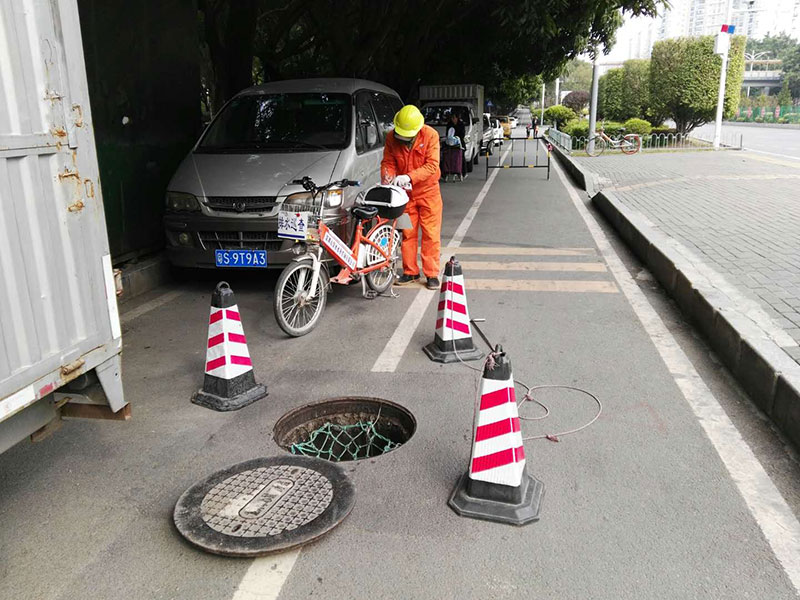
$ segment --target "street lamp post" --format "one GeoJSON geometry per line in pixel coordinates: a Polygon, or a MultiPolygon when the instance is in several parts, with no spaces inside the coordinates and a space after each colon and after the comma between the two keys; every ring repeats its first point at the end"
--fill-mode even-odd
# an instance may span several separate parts
{"type": "Polygon", "coordinates": [[[591,92],[589,120],[589,134],[588,151],[591,153],[594,149],[594,138],[596,134],[596,124],[598,92],[599,70],[595,59],[593,62],[593,66],[591,92]]]}
{"type": "MultiPolygon", "coordinates": [[[[720,31],[717,35],[720,36],[720,54],[722,59],[715,124],[715,129],[713,141],[713,148],[716,150],[720,149],[722,121],[724,110],[724,106],[726,79],[729,53],[730,37],[728,33],[720,31]],[[723,34],[726,37],[722,38],[723,34]]],[[[732,15],[732,0],[727,0],[724,25],[730,24],[732,15]]]]}

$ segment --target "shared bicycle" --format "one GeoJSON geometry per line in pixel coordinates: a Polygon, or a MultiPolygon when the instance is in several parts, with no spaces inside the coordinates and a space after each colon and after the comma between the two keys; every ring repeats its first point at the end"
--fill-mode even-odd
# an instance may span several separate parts
{"type": "Polygon", "coordinates": [[[361,281],[363,297],[372,298],[391,289],[395,279],[401,241],[401,231],[397,226],[397,220],[403,213],[409,198],[404,189],[393,185],[378,185],[371,188],[350,210],[356,221],[352,242],[349,246],[325,224],[323,192],[333,188],[343,188],[360,185],[358,181],[341,180],[319,187],[309,176],[292,182],[302,187],[312,195],[311,209],[293,210],[291,206],[284,206],[279,216],[279,234],[304,245],[304,250],[282,272],[277,281],[273,304],[275,318],[282,330],[290,336],[297,337],[307,334],[316,326],[324,310],[331,283],[348,284],[353,281],[361,281]],[[335,277],[330,276],[328,264],[332,260],[341,268],[335,277]]]}
{"type": "Polygon", "coordinates": [[[598,134],[588,141],[586,147],[586,152],[589,156],[594,157],[598,156],[604,152],[607,147],[615,150],[618,149],[627,155],[634,154],[640,151],[642,142],[640,136],[636,134],[627,134],[620,138],[612,138],[605,134],[604,129],[601,127],[598,134]]]}

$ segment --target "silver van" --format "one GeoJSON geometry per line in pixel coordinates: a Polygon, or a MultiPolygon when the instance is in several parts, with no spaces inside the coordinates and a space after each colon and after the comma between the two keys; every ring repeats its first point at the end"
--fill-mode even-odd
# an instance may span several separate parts
{"type": "MultiPolygon", "coordinates": [[[[216,268],[215,250],[266,250],[267,267],[287,265],[295,255],[294,241],[278,238],[278,213],[283,202],[291,203],[293,210],[310,201],[310,194],[291,182],[308,175],[319,185],[342,179],[362,181],[362,190],[378,183],[385,138],[402,103],[398,94],[390,88],[365,80],[332,78],[280,81],[246,89],[227,102],[210,124],[174,174],[167,188],[164,222],[169,260],[174,266],[216,268]]],[[[350,240],[354,224],[348,210],[354,204],[359,187],[327,192],[325,221],[343,240],[350,240]]]]}

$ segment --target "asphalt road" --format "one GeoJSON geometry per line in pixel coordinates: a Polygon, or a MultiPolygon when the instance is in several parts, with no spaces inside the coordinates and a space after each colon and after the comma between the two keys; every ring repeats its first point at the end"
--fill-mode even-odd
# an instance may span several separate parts
{"type": "MultiPolygon", "coordinates": [[[[436,312],[435,293],[422,306],[424,315],[390,369],[374,367],[423,288],[399,288],[399,297],[364,300],[356,287],[335,289],[318,329],[304,338],[286,339],[273,320],[270,303],[276,275],[224,273],[235,290],[258,380],[269,384],[270,397],[235,413],[217,413],[189,404],[189,396],[202,384],[209,301],[217,273],[158,290],[123,307],[124,379],[134,418],[126,424],[71,420],[54,436],[38,444],[22,443],[0,456],[0,597],[19,599],[216,599],[545,597],[609,599],[676,598],[796,598],[794,587],[750,507],[751,496],[725,469],[725,450],[713,442],[685,395],[680,355],[686,354],[796,516],[800,502],[798,462],[664,298],[650,276],[619,245],[607,245],[580,201],[575,202],[555,170],[547,182],[545,169],[499,169],[487,189],[482,164],[464,183],[445,184],[444,242],[456,236],[455,253],[464,264],[470,316],[487,318],[483,329],[509,353],[516,377],[530,384],[569,384],[590,390],[603,400],[604,414],[592,427],[558,442],[526,441],[527,469],[546,485],[541,522],[519,528],[460,518],[447,507],[447,497],[468,463],[476,378],[465,366],[432,364],[420,349],[432,339],[436,312]],[[343,465],[356,486],[356,506],[343,525],[299,553],[253,561],[222,558],[200,552],[184,542],[170,523],[174,502],[187,487],[219,468],[258,456],[281,456],[271,434],[275,421],[290,409],[321,398],[346,395],[378,396],[401,403],[414,413],[419,429],[406,445],[383,457],[343,465]],[[124,316],[136,307],[155,307],[128,321],[124,316]],[[643,318],[643,301],[661,319],[643,318]],[[181,295],[162,305],[158,299],[175,290],[181,295]],[[483,196],[473,221],[464,220],[483,196]],[[668,340],[677,341],[677,350],[663,351],[668,340]],[[653,337],[657,323],[666,329],[653,337]]],[[[546,421],[524,421],[523,436],[534,436],[573,428],[592,418],[594,406],[575,395],[550,391],[539,396],[553,412],[546,421]]],[[[759,489],[761,501],[777,507],[775,497],[759,489]]]]}
{"type": "MultiPolygon", "coordinates": [[[[745,149],[768,154],[800,159],[800,129],[790,128],[782,128],[754,125],[745,126],[728,123],[723,123],[723,140],[737,140],[742,135],[743,145],[745,149]]],[[[696,129],[694,134],[701,134],[704,139],[713,140],[714,132],[714,124],[710,123],[696,129]]]]}

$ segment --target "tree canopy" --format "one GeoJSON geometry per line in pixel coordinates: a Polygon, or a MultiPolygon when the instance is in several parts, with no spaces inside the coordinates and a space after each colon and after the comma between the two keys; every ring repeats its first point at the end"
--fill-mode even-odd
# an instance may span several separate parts
{"type": "MultiPolygon", "coordinates": [[[[677,38],[660,41],[654,45],[651,58],[650,73],[651,105],[654,112],[671,117],[680,133],[687,133],[696,127],[713,119],[716,111],[721,63],[721,58],[713,53],[714,36],[705,36],[696,38],[677,38]]],[[[744,49],[745,41],[743,36],[733,36],[730,45],[724,104],[724,115],[728,119],[737,113],[744,71],[744,49]]]]}
{"type": "Polygon", "coordinates": [[[414,97],[419,83],[482,83],[487,89],[487,97],[509,95],[502,88],[503,81],[541,74],[549,79],[561,72],[566,63],[587,50],[594,52],[611,47],[623,12],[638,15],[654,15],[664,0],[429,0],[408,0],[404,2],[376,2],[368,0],[198,0],[202,25],[201,35],[208,47],[212,75],[212,96],[215,109],[240,89],[259,81],[318,76],[362,77],[388,84],[405,97],[414,97]]]}

